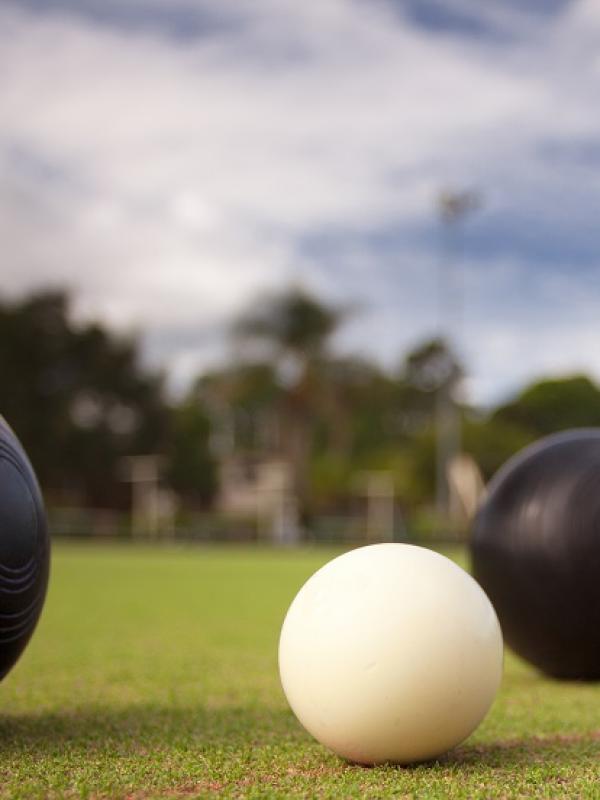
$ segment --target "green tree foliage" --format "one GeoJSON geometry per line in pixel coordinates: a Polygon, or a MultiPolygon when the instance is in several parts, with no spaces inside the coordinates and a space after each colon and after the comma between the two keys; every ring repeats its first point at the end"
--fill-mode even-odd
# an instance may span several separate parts
{"type": "Polygon", "coordinates": [[[545,379],[532,383],[508,402],[495,409],[485,418],[466,420],[463,430],[464,450],[471,454],[479,465],[486,480],[490,478],[506,460],[528,444],[545,435],[571,428],[600,426],[600,388],[585,375],[575,375],[562,378],[545,379]]]}
{"type": "Polygon", "coordinates": [[[222,455],[227,455],[234,451],[248,453],[263,452],[275,449],[278,433],[278,409],[282,394],[282,388],[277,380],[274,365],[267,362],[242,362],[206,373],[197,380],[192,394],[208,413],[211,421],[216,449],[222,455]]]}
{"type": "Polygon", "coordinates": [[[424,393],[438,392],[442,387],[453,386],[463,377],[463,368],[458,362],[447,342],[437,336],[420,344],[412,350],[405,356],[402,375],[407,384],[415,389],[424,393]]]}
{"type": "Polygon", "coordinates": [[[600,389],[586,375],[575,375],[563,378],[541,380],[529,386],[514,399],[496,410],[492,416],[493,421],[509,423],[530,431],[538,437],[557,431],[577,427],[600,426],[600,389]]]}
{"type": "Polygon", "coordinates": [[[210,442],[211,427],[208,415],[202,406],[194,398],[188,398],[173,410],[171,433],[167,451],[168,455],[166,477],[170,485],[181,497],[187,505],[208,505],[216,494],[218,481],[217,464],[211,453],[210,442]]]}
{"type": "Polygon", "coordinates": [[[259,300],[246,314],[242,315],[235,327],[235,332],[239,338],[252,342],[262,342],[275,352],[276,356],[293,356],[305,363],[313,357],[320,357],[326,348],[329,340],[339,325],[343,317],[342,311],[324,303],[305,289],[298,287],[292,287],[280,293],[270,294],[259,300]]]}
{"type": "Polygon", "coordinates": [[[464,370],[457,357],[447,342],[438,337],[423,341],[406,354],[396,379],[398,389],[397,404],[403,428],[408,435],[417,435],[435,426],[438,401],[441,394],[451,397],[456,394],[457,389],[464,375],[464,370]]]}
{"type": "Polygon", "coordinates": [[[277,417],[279,448],[292,465],[294,489],[302,519],[306,522],[311,512],[310,463],[319,417],[331,399],[328,395],[329,342],[344,316],[341,310],[325,303],[304,289],[292,287],[280,293],[266,296],[239,319],[234,331],[240,349],[251,353],[262,350],[273,368],[275,379],[280,388],[277,406],[273,410],[277,417]]]}
{"type": "Polygon", "coordinates": [[[401,502],[411,508],[433,496],[435,476],[435,410],[437,393],[454,389],[463,373],[460,364],[443,339],[427,340],[407,354],[396,376],[364,358],[334,356],[329,349],[330,338],[344,318],[344,313],[297,289],[278,295],[272,295],[252,308],[235,326],[238,349],[246,358],[223,369],[206,374],[197,382],[197,396],[210,408],[213,423],[231,451],[282,456],[293,464],[297,496],[306,515],[327,508],[332,509],[354,503],[362,490],[360,476],[371,470],[385,470],[392,473],[401,502]]]}
{"type": "Polygon", "coordinates": [[[492,417],[483,419],[466,419],[463,424],[462,433],[463,442],[462,447],[465,452],[472,456],[481,471],[483,477],[487,482],[501,466],[513,455],[537,438],[536,433],[530,429],[492,417]]]}
{"type": "MultiPolygon", "coordinates": [[[[347,314],[299,288],[292,288],[256,302],[235,326],[236,357],[220,369],[202,375],[182,402],[171,407],[166,401],[161,377],[141,367],[136,340],[117,336],[98,323],[75,324],[64,292],[45,292],[17,302],[0,302],[0,409],[21,438],[50,497],[110,506],[129,504],[129,491],[120,469],[123,455],[161,453],[164,457],[164,477],[188,505],[207,506],[217,492],[217,461],[232,454],[287,459],[292,464],[296,492],[306,521],[311,513],[356,507],[366,472],[385,470],[393,477],[397,498],[409,516],[431,506],[435,490],[436,418],[439,398],[455,395],[463,375],[461,364],[446,342],[438,338],[423,341],[405,355],[397,372],[390,372],[368,359],[333,354],[330,341],[347,314]]],[[[600,426],[600,389],[585,375],[537,381],[485,416],[461,407],[463,450],[471,454],[488,480],[506,459],[536,438],[567,427],[600,426]]]]}
{"type": "Polygon", "coordinates": [[[322,380],[319,388],[321,401],[315,449],[319,452],[332,453],[349,463],[365,464],[386,438],[394,434],[396,423],[395,382],[378,366],[363,359],[354,357],[330,358],[321,365],[322,380]]]}
{"type": "Polygon", "coordinates": [[[47,291],[14,303],[0,302],[0,409],[21,439],[29,454],[44,487],[52,493],[74,495],[90,503],[113,505],[128,494],[119,476],[120,458],[127,454],[154,452],[163,446],[168,427],[169,413],[163,397],[162,378],[141,369],[135,340],[115,336],[97,323],[76,325],[71,318],[67,294],[47,291]]]}

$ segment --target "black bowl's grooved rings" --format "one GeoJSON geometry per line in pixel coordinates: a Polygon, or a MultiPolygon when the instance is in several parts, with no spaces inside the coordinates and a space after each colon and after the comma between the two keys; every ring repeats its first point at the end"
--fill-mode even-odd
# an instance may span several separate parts
{"type": "Polygon", "coordinates": [[[36,626],[44,604],[49,576],[50,544],[42,498],[34,472],[22,447],[5,421],[0,415],[0,678],[4,677],[15,663],[26,646],[36,626]]]}

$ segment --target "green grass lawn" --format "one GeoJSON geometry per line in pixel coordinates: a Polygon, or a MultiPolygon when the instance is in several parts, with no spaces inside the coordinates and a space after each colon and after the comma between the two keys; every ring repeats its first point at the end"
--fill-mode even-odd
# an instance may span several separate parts
{"type": "Polygon", "coordinates": [[[50,591],[41,623],[25,655],[0,687],[2,702],[0,721],[0,798],[126,798],[263,797],[600,798],[600,686],[548,682],[509,655],[502,691],[487,719],[467,743],[435,762],[408,768],[392,767],[366,768],[348,765],[322,748],[303,731],[288,708],[279,685],[276,658],[279,629],[287,606],[304,580],[334,553],[322,550],[297,552],[241,549],[175,549],[61,545],[55,547],[50,591]]]}

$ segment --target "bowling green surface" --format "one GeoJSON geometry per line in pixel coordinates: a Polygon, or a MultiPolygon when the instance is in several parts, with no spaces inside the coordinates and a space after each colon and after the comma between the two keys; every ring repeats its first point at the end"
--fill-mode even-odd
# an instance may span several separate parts
{"type": "MultiPolygon", "coordinates": [[[[145,800],[149,798],[258,797],[421,798],[600,798],[600,684],[555,683],[508,654],[502,690],[486,720],[468,741],[436,762],[405,768],[389,766],[370,768],[348,765],[323,749],[301,729],[286,705],[278,680],[276,654],[279,629],[287,607],[305,578],[339,551],[318,549],[287,550],[75,544],[55,544],[50,589],[40,625],[24,656],[0,687],[0,798],[72,798],[145,800]]],[[[463,552],[444,551],[464,564],[463,552]]]]}

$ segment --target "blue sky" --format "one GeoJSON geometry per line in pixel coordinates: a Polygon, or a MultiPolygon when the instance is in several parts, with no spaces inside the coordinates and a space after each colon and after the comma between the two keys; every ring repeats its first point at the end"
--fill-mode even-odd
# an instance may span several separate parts
{"type": "Polygon", "coordinates": [[[300,280],[334,302],[353,304],[358,309],[337,340],[339,350],[370,354],[393,367],[406,349],[439,329],[439,270],[454,270],[461,313],[454,314],[452,336],[468,368],[467,394],[474,403],[493,403],[536,376],[585,370],[600,380],[599,316],[600,304],[600,7],[590,0],[517,3],[467,0],[328,0],[313,4],[282,0],[9,0],[0,7],[1,106],[0,149],[0,232],[5,256],[0,291],[11,296],[41,285],[70,286],[80,317],[100,316],[121,329],[141,331],[148,361],[168,368],[175,388],[227,355],[227,325],[259,292],[300,280]],[[468,187],[480,192],[482,205],[456,229],[454,251],[448,256],[435,205],[441,190],[468,187]]]}

